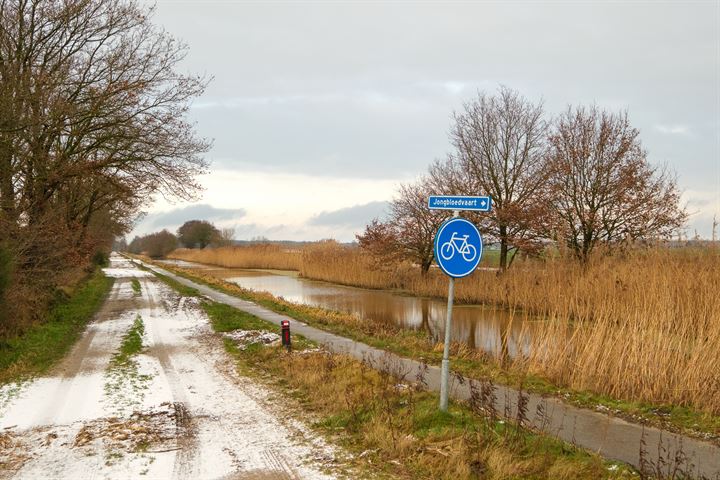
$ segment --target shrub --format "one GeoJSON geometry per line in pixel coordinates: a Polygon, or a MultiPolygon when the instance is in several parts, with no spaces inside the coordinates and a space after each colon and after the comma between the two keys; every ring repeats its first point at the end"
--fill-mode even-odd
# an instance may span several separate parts
{"type": "Polygon", "coordinates": [[[12,256],[8,249],[0,245],[0,325],[5,323],[7,308],[5,297],[5,294],[11,282],[12,266],[12,256]]]}

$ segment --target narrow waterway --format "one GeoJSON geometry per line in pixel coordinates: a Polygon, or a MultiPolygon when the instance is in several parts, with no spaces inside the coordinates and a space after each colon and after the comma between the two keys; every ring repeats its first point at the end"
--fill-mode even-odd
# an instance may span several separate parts
{"type": "MultiPolygon", "coordinates": [[[[446,301],[405,295],[379,290],[372,290],[345,286],[301,278],[294,272],[222,268],[175,260],[166,260],[165,263],[177,265],[187,268],[201,268],[206,273],[255,291],[263,291],[293,302],[354,314],[364,319],[395,324],[408,328],[425,331],[436,341],[443,341],[447,307],[446,301]]],[[[516,356],[519,350],[527,353],[530,339],[536,322],[522,314],[478,305],[456,305],[453,309],[452,339],[466,344],[469,348],[482,350],[497,356],[516,356]]]]}

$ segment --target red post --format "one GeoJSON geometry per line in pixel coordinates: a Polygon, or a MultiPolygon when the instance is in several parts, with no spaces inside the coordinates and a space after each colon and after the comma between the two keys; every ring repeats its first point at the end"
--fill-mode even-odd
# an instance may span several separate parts
{"type": "Polygon", "coordinates": [[[290,324],[290,322],[286,320],[281,320],[281,329],[282,345],[286,347],[289,351],[291,348],[290,324]]]}

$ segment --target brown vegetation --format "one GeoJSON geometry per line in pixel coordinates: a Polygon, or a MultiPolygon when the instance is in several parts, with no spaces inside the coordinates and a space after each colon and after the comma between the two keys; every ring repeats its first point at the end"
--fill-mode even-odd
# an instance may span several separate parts
{"type": "Polygon", "coordinates": [[[130,253],[138,254],[142,253],[152,258],[160,258],[175,250],[178,245],[178,238],[173,234],[163,229],[162,231],[153,233],[140,237],[136,236],[127,248],[130,253]]]}
{"type": "Polygon", "coordinates": [[[169,258],[204,263],[229,268],[248,268],[290,270],[300,270],[302,260],[300,251],[288,249],[278,245],[268,244],[260,244],[246,247],[223,247],[211,249],[178,249],[166,256],[169,258]]]}
{"type": "Polygon", "coordinates": [[[505,270],[514,250],[535,251],[541,246],[542,231],[547,217],[547,202],[544,194],[549,174],[546,159],[545,147],[548,126],[543,117],[542,105],[533,103],[507,87],[501,87],[495,96],[480,92],[475,100],[465,103],[462,113],[455,113],[455,124],[449,136],[456,150],[449,160],[448,170],[457,172],[449,178],[444,178],[445,192],[452,191],[466,195],[476,195],[481,192],[492,197],[493,208],[491,212],[478,215],[475,219],[485,233],[497,239],[500,246],[499,267],[505,270]]]}
{"type": "MultiPolygon", "coordinates": [[[[528,369],[550,379],[557,384],[628,399],[692,406],[720,414],[720,361],[720,295],[720,252],[716,249],[656,249],[629,252],[625,256],[597,257],[587,267],[563,258],[518,261],[514,269],[501,276],[492,271],[478,271],[467,278],[456,280],[455,296],[461,302],[491,304],[545,316],[547,321],[537,328],[531,358],[524,360],[528,369]]],[[[322,251],[305,251],[301,274],[306,277],[374,288],[397,288],[419,295],[441,297],[447,293],[447,278],[438,272],[423,279],[416,268],[405,265],[385,270],[377,268],[360,251],[336,247],[322,251]]]]}
{"type": "Polygon", "coordinates": [[[647,154],[640,143],[638,130],[631,127],[626,113],[615,114],[601,111],[595,106],[588,109],[578,107],[567,111],[557,120],[550,138],[550,180],[547,187],[551,194],[549,201],[557,218],[553,225],[559,238],[572,250],[576,257],[586,262],[594,248],[601,244],[607,246],[641,239],[668,238],[681,229],[688,215],[679,207],[680,193],[674,177],[665,169],[652,166],[648,163],[647,154]]]}
{"type": "MultiPolygon", "coordinates": [[[[299,407],[306,418],[309,414],[315,427],[332,436],[352,453],[352,464],[362,470],[363,476],[353,472],[352,477],[432,479],[503,479],[518,476],[525,478],[624,478],[628,470],[618,465],[609,471],[602,459],[542,434],[533,433],[520,427],[528,424],[531,417],[546,413],[542,407],[532,411],[523,406],[514,412],[498,410],[496,386],[490,381],[470,382],[471,396],[467,403],[452,403],[447,412],[438,412],[438,395],[427,391],[427,365],[421,365],[413,371],[388,358],[361,361],[325,351],[301,336],[295,335],[292,353],[279,346],[242,342],[242,347],[226,336],[225,347],[234,355],[243,374],[256,377],[288,396],[283,406],[293,414],[299,407]]],[[[275,330],[275,326],[249,314],[225,305],[204,302],[202,306],[210,318],[212,327],[218,332],[275,330]]],[[[516,404],[527,405],[527,394],[519,391],[516,404]]]]}
{"type": "MultiPolygon", "coordinates": [[[[493,304],[544,316],[547,320],[534,329],[532,356],[516,360],[514,367],[540,375],[559,385],[625,399],[689,406],[716,414],[720,413],[720,356],[720,295],[720,250],[716,249],[658,249],[630,251],[623,255],[595,257],[585,267],[571,259],[555,257],[544,260],[522,259],[512,269],[499,277],[494,271],[479,271],[456,282],[456,297],[462,302],[493,304]]],[[[419,268],[403,263],[384,270],[359,249],[326,242],[307,247],[300,254],[287,252],[285,257],[272,255],[268,258],[284,258],[284,263],[272,267],[286,269],[296,264],[304,277],[373,288],[393,288],[424,296],[444,297],[447,291],[447,278],[435,270],[423,277],[419,268]]],[[[221,260],[223,249],[190,252],[176,251],[173,257],[232,267],[244,266],[227,258],[221,260]]],[[[231,249],[235,259],[250,259],[259,247],[231,249]]],[[[269,268],[267,261],[260,268],[269,268]]]]}
{"type": "MultiPolygon", "coordinates": [[[[504,417],[502,412],[497,412],[488,399],[479,394],[466,405],[451,405],[449,412],[437,412],[437,395],[423,391],[425,378],[423,370],[409,372],[386,362],[359,362],[343,355],[309,351],[289,355],[281,353],[279,348],[254,348],[250,354],[231,348],[244,365],[249,365],[267,378],[269,373],[320,418],[318,425],[332,435],[341,429],[343,435],[337,439],[361,458],[393,478],[434,479],[498,479],[515,478],[562,479],[623,478],[624,467],[615,472],[609,471],[601,459],[541,435],[534,435],[515,427],[516,422],[524,423],[533,412],[513,417],[504,417]]],[[[473,386],[476,391],[492,396],[495,388],[491,383],[473,386]]]]}
{"type": "Polygon", "coordinates": [[[156,192],[191,200],[199,186],[194,177],[205,170],[205,162],[200,156],[210,145],[196,137],[192,126],[185,118],[190,100],[204,91],[204,79],[175,72],[187,48],[151,23],[148,9],[130,0],[68,0],[64,2],[12,0],[0,2],[0,246],[11,259],[11,280],[5,293],[7,320],[0,325],[0,334],[16,332],[40,318],[51,301],[56,287],[74,282],[96,252],[107,253],[115,236],[127,232],[140,210],[156,192]]]}
{"type": "Polygon", "coordinates": [[[488,212],[464,212],[464,216],[477,225],[485,240],[500,245],[498,265],[503,272],[517,257],[516,253],[539,255],[549,243],[569,248],[580,262],[587,263],[595,247],[607,250],[619,249],[631,242],[650,242],[670,238],[683,227],[688,214],[680,204],[680,193],[675,176],[665,168],[652,165],[641,143],[638,130],[631,126],[626,112],[608,112],[595,107],[569,107],[565,114],[549,121],[544,119],[542,103],[534,103],[511,89],[502,86],[495,94],[480,92],[455,115],[449,138],[454,148],[445,160],[432,162],[426,173],[414,182],[401,185],[389,206],[389,216],[381,221],[376,218],[357,239],[362,247],[371,252],[383,250],[419,265],[426,273],[432,263],[434,237],[440,223],[451,216],[450,211],[429,210],[427,203],[429,195],[490,195],[493,208],[488,212]]]}

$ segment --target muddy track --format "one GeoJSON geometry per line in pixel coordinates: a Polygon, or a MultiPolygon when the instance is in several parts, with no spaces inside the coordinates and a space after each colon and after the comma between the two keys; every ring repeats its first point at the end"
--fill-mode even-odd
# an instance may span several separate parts
{"type": "Polygon", "coordinates": [[[333,449],[304,429],[303,435],[297,436],[297,428],[287,428],[269,402],[262,401],[273,396],[234,371],[220,341],[216,340],[206,317],[194,299],[183,298],[147,273],[118,257],[113,257],[109,274],[118,278],[107,300],[67,358],[47,376],[18,386],[0,386],[0,395],[11,393],[0,412],[0,470],[0,478],[171,478],[330,479],[312,459],[317,449],[322,449],[325,457],[334,458],[333,449]],[[112,360],[136,318],[141,318],[144,328],[142,351],[119,366],[112,360]],[[130,277],[140,278],[141,290],[139,296],[132,291],[130,277]]]}

